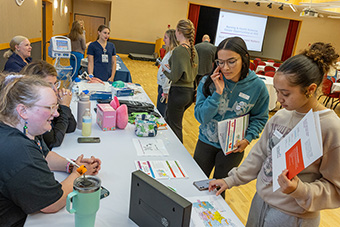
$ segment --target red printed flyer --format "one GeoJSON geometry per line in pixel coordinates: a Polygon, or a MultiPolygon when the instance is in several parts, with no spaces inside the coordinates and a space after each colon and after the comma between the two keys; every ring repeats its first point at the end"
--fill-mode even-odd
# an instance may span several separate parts
{"type": "Polygon", "coordinates": [[[303,159],[301,144],[301,140],[297,140],[299,141],[292,146],[286,153],[285,155],[286,157],[286,166],[288,170],[288,178],[291,179],[295,176],[305,168],[304,164],[303,159]]]}

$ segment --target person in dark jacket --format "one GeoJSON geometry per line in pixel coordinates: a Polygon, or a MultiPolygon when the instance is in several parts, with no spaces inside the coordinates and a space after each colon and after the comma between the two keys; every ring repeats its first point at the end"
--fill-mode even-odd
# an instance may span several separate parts
{"type": "Polygon", "coordinates": [[[4,72],[18,72],[25,66],[32,61],[31,54],[32,47],[31,46],[30,42],[26,37],[22,36],[14,36],[10,42],[10,49],[4,53],[3,57],[7,59],[8,59],[5,65],[4,72]]]}
{"type": "Polygon", "coordinates": [[[43,138],[49,149],[60,146],[63,140],[66,133],[70,133],[75,131],[77,123],[73,115],[69,106],[72,98],[72,93],[67,89],[63,88],[59,89],[60,83],[57,79],[57,73],[54,67],[50,64],[43,60],[39,60],[31,63],[26,66],[22,69],[21,73],[25,75],[35,75],[40,77],[46,81],[46,82],[50,83],[57,95],[58,99],[59,108],[58,109],[59,116],[54,118],[52,121],[52,129],[43,134],[43,138]]]}

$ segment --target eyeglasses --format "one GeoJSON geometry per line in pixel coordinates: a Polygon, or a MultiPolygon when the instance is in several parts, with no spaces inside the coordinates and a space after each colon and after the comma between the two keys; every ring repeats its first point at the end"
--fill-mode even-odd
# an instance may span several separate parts
{"type": "Polygon", "coordinates": [[[239,59],[233,58],[231,59],[226,60],[216,59],[215,61],[216,65],[220,66],[221,68],[224,67],[225,64],[227,64],[229,68],[231,68],[235,67],[237,62],[240,59],[238,58],[239,59]]]}
{"type": "Polygon", "coordinates": [[[40,105],[35,105],[33,106],[42,107],[50,110],[51,114],[51,115],[59,108],[59,104],[55,104],[50,106],[40,105]]]}
{"type": "Polygon", "coordinates": [[[53,86],[57,89],[59,89],[61,84],[61,81],[58,81],[54,83],[53,86]]]}

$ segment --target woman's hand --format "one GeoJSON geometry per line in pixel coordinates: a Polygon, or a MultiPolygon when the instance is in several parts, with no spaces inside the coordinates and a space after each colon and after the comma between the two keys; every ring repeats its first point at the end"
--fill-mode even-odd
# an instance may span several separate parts
{"type": "Polygon", "coordinates": [[[286,194],[289,194],[295,191],[298,185],[299,179],[297,176],[294,176],[290,181],[287,176],[288,172],[288,170],[286,169],[282,171],[282,172],[278,177],[278,182],[281,188],[281,191],[286,194]]]}
{"type": "Polygon", "coordinates": [[[220,96],[223,92],[225,84],[224,82],[223,75],[220,70],[220,68],[218,65],[211,76],[210,76],[215,85],[216,89],[216,93],[220,94],[220,96]]]}
{"type": "Polygon", "coordinates": [[[89,77],[88,79],[87,77],[88,83],[98,83],[105,84],[101,79],[94,77],[89,77]]]}
{"type": "Polygon", "coordinates": [[[111,76],[108,80],[108,82],[113,82],[114,80],[114,76],[111,76]]]}
{"type": "Polygon", "coordinates": [[[164,98],[164,103],[167,103],[168,101],[168,93],[163,93],[162,95],[164,98]]]}
{"type": "MultiPolygon", "coordinates": [[[[164,66],[168,68],[169,70],[170,68],[169,64],[164,64],[164,66]]],[[[162,72],[166,71],[165,70],[161,65],[162,69],[162,72]]]]}
{"type": "Polygon", "coordinates": [[[248,140],[244,139],[240,141],[237,141],[237,143],[235,145],[237,148],[231,152],[235,153],[238,152],[243,152],[245,149],[249,144],[248,140]]]}
{"type": "Polygon", "coordinates": [[[83,158],[83,155],[81,155],[77,158],[76,162],[79,166],[83,165],[85,166],[87,170],[86,174],[90,175],[94,175],[98,174],[98,173],[101,168],[101,160],[92,156],[90,157],[92,158],[83,158]]]}
{"type": "Polygon", "coordinates": [[[216,196],[220,195],[222,192],[229,188],[225,181],[223,179],[219,179],[217,180],[213,180],[209,182],[209,192],[215,189],[218,189],[217,193],[216,191],[216,196]]]}
{"type": "Polygon", "coordinates": [[[70,105],[70,103],[72,99],[72,92],[70,90],[63,88],[62,88],[58,90],[58,102],[60,105],[64,105],[69,107],[70,105]]]}

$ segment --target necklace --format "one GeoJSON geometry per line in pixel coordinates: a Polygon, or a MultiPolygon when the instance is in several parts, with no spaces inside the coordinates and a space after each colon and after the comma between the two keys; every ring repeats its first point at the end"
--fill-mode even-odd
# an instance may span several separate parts
{"type": "Polygon", "coordinates": [[[226,81],[226,87],[231,94],[232,92],[238,84],[239,83],[235,83],[234,87],[231,89],[230,90],[226,81]]]}

